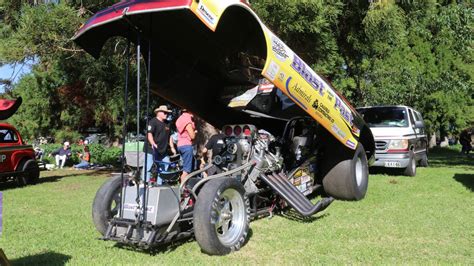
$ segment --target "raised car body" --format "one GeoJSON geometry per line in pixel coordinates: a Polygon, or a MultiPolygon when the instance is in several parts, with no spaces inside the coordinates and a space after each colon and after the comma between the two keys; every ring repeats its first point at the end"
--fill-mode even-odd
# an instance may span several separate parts
{"type": "MultiPolygon", "coordinates": [[[[74,37],[75,41],[91,54],[98,57],[103,45],[110,37],[121,36],[129,38],[132,42],[136,40],[134,35],[129,32],[131,28],[140,28],[143,36],[152,40],[151,88],[154,92],[167,100],[192,111],[217,127],[233,123],[251,123],[263,128],[272,128],[273,121],[262,119],[253,119],[250,115],[227,108],[228,102],[222,100],[232,86],[251,87],[256,85],[251,78],[256,75],[241,73],[249,70],[238,66],[242,60],[255,61],[248,69],[256,69],[292,101],[293,105],[278,113],[277,117],[287,119],[299,115],[309,114],[339,141],[348,148],[355,149],[359,141],[363,142],[369,157],[373,154],[374,148],[371,134],[354,108],[285,44],[263,24],[245,1],[230,0],[224,1],[201,0],[201,1],[181,0],[167,1],[124,1],[98,13],[83,26],[74,37]]],[[[141,46],[146,49],[146,43],[141,46]]]]}

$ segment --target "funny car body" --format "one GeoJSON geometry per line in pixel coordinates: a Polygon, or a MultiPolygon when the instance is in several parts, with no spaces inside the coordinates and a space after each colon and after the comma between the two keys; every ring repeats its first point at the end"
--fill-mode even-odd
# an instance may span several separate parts
{"type": "MultiPolygon", "coordinates": [[[[179,169],[172,168],[158,173],[164,181],[163,186],[141,181],[138,174],[130,177],[124,174],[111,178],[98,190],[93,205],[93,219],[96,227],[105,239],[146,249],[178,239],[194,235],[204,253],[222,255],[239,249],[247,240],[250,219],[291,207],[303,217],[310,216],[325,209],[334,200],[361,200],[367,192],[369,163],[375,151],[374,141],[370,130],[352,106],[262,23],[246,1],[226,0],[170,0],[165,1],[123,1],[98,13],[79,29],[74,38],[75,42],[94,57],[98,57],[105,42],[116,36],[125,37],[139,52],[136,60],[144,59],[148,78],[147,90],[178,106],[188,109],[211,124],[222,129],[225,135],[225,148],[213,163],[222,172],[202,178],[201,174],[206,168],[191,173],[184,182],[178,183],[179,169]],[[306,197],[318,189],[323,197],[314,204],[306,197]]],[[[141,81],[137,69],[137,85],[141,81]]]]}

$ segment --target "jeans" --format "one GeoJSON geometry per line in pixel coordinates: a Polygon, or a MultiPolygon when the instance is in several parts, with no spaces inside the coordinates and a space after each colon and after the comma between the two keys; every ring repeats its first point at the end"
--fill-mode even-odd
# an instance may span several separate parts
{"type": "Polygon", "coordinates": [[[84,160],[80,160],[82,161],[78,164],[74,165],[74,168],[85,169],[89,167],[89,162],[88,162],[84,160]]]}
{"type": "MultiPolygon", "coordinates": [[[[146,153],[146,171],[142,171],[142,176],[141,174],[142,179],[146,182],[150,181],[151,175],[151,171],[154,161],[153,154],[151,153],[146,153]],[[146,172],[146,177],[145,175],[146,172]]],[[[154,158],[158,161],[166,162],[170,162],[169,157],[165,154],[158,154],[158,152],[154,158]]],[[[168,164],[164,164],[166,165],[158,165],[158,167],[162,168],[158,171],[166,171],[168,168],[168,164]]],[[[162,180],[158,174],[157,180],[157,184],[161,185],[162,184],[162,180]]]]}

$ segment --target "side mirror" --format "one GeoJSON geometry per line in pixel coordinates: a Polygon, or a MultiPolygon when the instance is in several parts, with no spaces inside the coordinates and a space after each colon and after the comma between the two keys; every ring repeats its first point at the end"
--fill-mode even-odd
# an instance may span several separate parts
{"type": "Polygon", "coordinates": [[[417,128],[424,128],[424,122],[420,121],[415,121],[415,123],[414,127],[417,128]]]}

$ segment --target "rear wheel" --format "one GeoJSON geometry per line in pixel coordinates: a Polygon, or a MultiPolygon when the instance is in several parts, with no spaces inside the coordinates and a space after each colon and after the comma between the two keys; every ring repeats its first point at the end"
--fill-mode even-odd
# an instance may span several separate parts
{"type": "Polygon", "coordinates": [[[118,176],[114,176],[107,181],[100,187],[95,196],[92,208],[92,215],[94,224],[97,230],[104,236],[108,225],[108,221],[118,214],[120,209],[121,189],[121,175],[116,175],[118,176]]]}
{"type": "Polygon", "coordinates": [[[23,172],[17,176],[16,179],[17,183],[19,186],[23,186],[29,184],[34,184],[38,181],[40,173],[40,171],[38,165],[36,161],[32,159],[24,159],[17,168],[16,171],[19,172],[23,172]]]}
{"type": "Polygon", "coordinates": [[[249,200],[241,183],[234,179],[230,178],[222,178],[209,181],[203,187],[198,196],[194,211],[194,228],[196,240],[204,252],[213,255],[224,255],[240,249],[246,241],[249,229],[250,209],[249,204],[249,200]]]}

